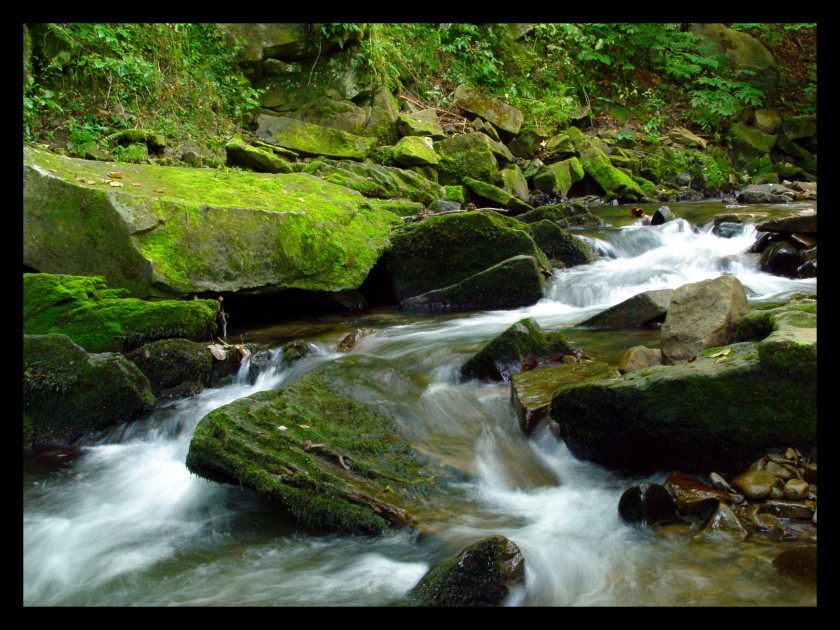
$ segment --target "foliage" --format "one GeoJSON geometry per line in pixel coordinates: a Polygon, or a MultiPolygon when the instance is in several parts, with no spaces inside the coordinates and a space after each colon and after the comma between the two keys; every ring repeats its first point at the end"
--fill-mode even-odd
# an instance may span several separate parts
{"type": "MultiPolygon", "coordinates": [[[[719,75],[717,76],[702,76],[697,78],[696,83],[697,87],[690,92],[691,97],[690,102],[692,109],[690,119],[706,131],[711,130],[721,125],[724,120],[730,118],[746,106],[761,107],[764,99],[762,91],[746,82],[732,79],[719,75]]],[[[740,75],[748,78],[752,73],[745,71],[741,71],[740,75]]]]}
{"type": "Polygon", "coordinates": [[[47,141],[58,132],[69,137],[68,149],[75,154],[85,145],[110,132],[127,127],[152,127],[177,138],[189,134],[207,136],[210,126],[242,122],[243,116],[257,105],[258,92],[250,88],[233,62],[234,50],[213,25],[196,23],[64,23],[38,26],[46,29],[40,38],[54,42],[59,51],[36,50],[32,72],[24,89],[24,131],[26,141],[47,141]]]}

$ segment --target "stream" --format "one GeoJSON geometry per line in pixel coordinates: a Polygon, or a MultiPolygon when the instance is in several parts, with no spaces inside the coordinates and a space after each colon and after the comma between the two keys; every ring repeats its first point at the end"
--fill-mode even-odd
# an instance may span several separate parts
{"type": "MultiPolygon", "coordinates": [[[[731,272],[743,282],[752,305],[776,301],[800,292],[816,293],[816,279],[795,280],[757,272],[757,255],[743,254],[756,239],[755,225],[747,223],[729,239],[712,234],[710,217],[726,211],[720,201],[668,204],[680,219],[654,228],[635,225],[626,207],[595,209],[611,226],[576,233],[593,243],[600,255],[596,263],[555,271],[542,301],[517,310],[428,315],[383,308],[351,316],[331,316],[236,332],[236,341],[257,341],[276,349],[290,339],[305,339],[316,352],[280,372],[264,371],[252,386],[241,369],[238,382],[158,406],[148,418],[87,438],[77,450],[24,455],[23,598],[24,606],[388,606],[398,604],[437,559],[448,557],[474,541],[493,534],[505,535],[519,546],[525,558],[525,584],[505,601],[508,606],[814,606],[816,591],[780,575],[770,564],[787,544],[699,536],[685,529],[654,531],[623,524],[616,510],[622,491],[640,481],[662,482],[668,473],[628,478],[574,458],[543,424],[528,439],[519,431],[507,384],[456,383],[459,366],[493,337],[521,318],[534,317],[544,329],[561,331],[592,358],[616,364],[626,349],[635,345],[659,346],[659,331],[607,332],[574,328],[579,322],[642,291],[670,288],[731,272]],[[376,538],[314,534],[279,519],[272,503],[238,487],[213,483],[190,474],[184,463],[193,429],[206,412],[257,391],[278,388],[333,361],[362,401],[373,402],[395,417],[403,434],[422,452],[461,472],[437,501],[416,513],[426,533],[397,532],[376,538]],[[377,328],[345,354],[335,352],[336,343],[346,334],[362,326],[377,328]]],[[[807,205],[743,207],[749,212],[786,213],[807,205]]]]}

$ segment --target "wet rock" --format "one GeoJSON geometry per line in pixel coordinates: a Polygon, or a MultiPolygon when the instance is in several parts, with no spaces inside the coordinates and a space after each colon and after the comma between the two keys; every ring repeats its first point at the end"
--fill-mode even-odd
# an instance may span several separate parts
{"type": "Polygon", "coordinates": [[[538,366],[560,361],[563,355],[577,355],[580,351],[569,344],[561,333],[543,330],[535,320],[528,318],[519,321],[491,340],[476,354],[463,364],[459,372],[461,379],[478,379],[507,381],[515,374],[538,366]]]}
{"type": "Polygon", "coordinates": [[[755,470],[743,473],[734,478],[732,482],[733,486],[741,492],[749,499],[763,499],[769,496],[773,487],[777,485],[778,479],[775,475],[765,470],[755,470]]]}
{"type": "Polygon", "coordinates": [[[738,194],[737,199],[740,203],[770,204],[789,203],[795,198],[796,193],[788,188],[780,184],[751,184],[738,194]]]}
{"type": "Polygon", "coordinates": [[[663,363],[672,365],[686,361],[704,349],[728,344],[732,338],[740,318],[750,312],[745,290],[736,276],[724,275],[717,278],[683,285],[673,291],[661,332],[661,348],[663,356],[663,363]]]}
{"type": "Polygon", "coordinates": [[[546,255],[551,263],[566,268],[589,263],[596,261],[598,256],[593,247],[587,242],[562,229],[555,223],[548,220],[543,220],[529,224],[528,228],[537,244],[546,255]]]}
{"type": "Polygon", "coordinates": [[[760,270],[773,275],[795,278],[800,276],[799,268],[803,263],[802,257],[796,247],[785,241],[781,241],[772,244],[762,252],[758,265],[760,270]]]}
{"type": "Polygon", "coordinates": [[[771,514],[780,518],[793,519],[811,519],[816,508],[816,503],[809,501],[797,501],[780,499],[766,501],[759,508],[759,513],[771,514]]]}
{"type": "Polygon", "coordinates": [[[804,468],[804,480],[811,484],[817,484],[817,463],[808,463],[804,468]]]}
{"type": "Polygon", "coordinates": [[[810,545],[805,546],[801,546],[786,550],[779,555],[773,562],[773,566],[781,573],[806,583],[816,586],[817,578],[817,550],[816,546],[810,545]]]}
{"type": "Polygon", "coordinates": [[[789,215],[772,218],[762,222],[756,226],[756,230],[760,232],[781,232],[789,234],[799,233],[812,234],[817,234],[817,212],[812,207],[789,215]]]}
{"type": "Polygon", "coordinates": [[[676,219],[676,217],[668,206],[661,206],[656,210],[651,218],[650,226],[660,225],[676,219]]]}
{"type": "Polygon", "coordinates": [[[783,489],[784,497],[791,500],[798,500],[807,499],[809,492],[809,485],[806,481],[798,479],[789,479],[785,484],[783,489]]]}
{"type": "Polygon", "coordinates": [[[337,345],[336,350],[338,352],[347,352],[353,348],[358,340],[376,331],[374,328],[360,328],[348,334],[341,339],[337,345]]]}
{"type": "Polygon", "coordinates": [[[663,322],[666,316],[674,291],[669,289],[642,292],[615,305],[578,324],[586,327],[618,329],[628,328],[651,327],[654,323],[663,322]]]}
{"type": "Polygon", "coordinates": [[[777,477],[784,480],[790,480],[794,473],[787,467],[771,459],[771,460],[766,463],[764,470],[771,473],[777,477]]]}
{"type": "Polygon", "coordinates": [[[728,493],[732,494],[736,494],[736,490],[729,484],[723,476],[715,472],[713,472],[709,475],[710,483],[713,487],[728,493]]]}
{"type": "Polygon", "coordinates": [[[718,502],[714,511],[702,529],[703,533],[716,532],[722,532],[742,541],[747,539],[749,535],[748,531],[740,521],[733,510],[726,503],[718,502]]]}
{"type": "Polygon", "coordinates": [[[677,511],[677,506],[672,496],[663,485],[649,483],[641,483],[625,490],[619,501],[618,510],[620,516],[625,522],[653,527],[681,521],[677,511]]]}
{"type": "Polygon", "coordinates": [[[733,495],[727,492],[719,490],[709,486],[697,479],[679,472],[672,472],[665,480],[664,485],[670,492],[674,498],[678,509],[681,513],[692,514],[706,514],[720,503],[734,503],[733,495]]]}
{"type": "Polygon", "coordinates": [[[434,607],[485,607],[501,605],[516,586],[525,583],[525,561],[519,548],[514,542],[502,536],[490,536],[471,545],[457,555],[432,568],[409,593],[408,598],[411,605],[434,607]]]}
{"type": "Polygon", "coordinates": [[[264,350],[255,353],[251,358],[248,367],[248,379],[251,384],[255,383],[259,375],[271,369],[273,362],[273,353],[269,350],[264,350]]]}

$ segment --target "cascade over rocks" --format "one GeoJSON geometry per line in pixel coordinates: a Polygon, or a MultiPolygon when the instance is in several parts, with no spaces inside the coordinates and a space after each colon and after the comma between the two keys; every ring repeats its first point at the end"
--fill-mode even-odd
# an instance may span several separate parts
{"type": "Polygon", "coordinates": [[[561,389],[553,395],[549,413],[573,455],[613,468],[644,472],[663,470],[703,471],[710,468],[727,472],[746,465],[770,450],[792,446],[807,453],[816,447],[816,324],[815,299],[797,299],[770,309],[758,309],[738,323],[735,339],[751,336],[752,341],[739,341],[726,346],[699,351],[696,360],[678,365],[664,365],[631,372],[615,379],[590,381],[561,389]],[[760,326],[750,321],[759,318],[764,322],[760,326]]]}

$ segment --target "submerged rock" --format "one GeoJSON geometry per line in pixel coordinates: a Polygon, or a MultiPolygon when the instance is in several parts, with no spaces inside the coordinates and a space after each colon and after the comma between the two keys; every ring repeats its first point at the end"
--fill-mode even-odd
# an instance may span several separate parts
{"type": "Polygon", "coordinates": [[[525,575],[525,562],[519,547],[511,540],[499,535],[489,537],[472,544],[457,555],[432,568],[409,593],[408,603],[417,606],[440,607],[477,607],[498,606],[504,603],[514,587],[524,583],[525,575]]]}
{"type": "Polygon", "coordinates": [[[240,399],[212,411],[201,419],[192,438],[186,462],[191,472],[211,480],[246,487],[274,500],[299,524],[318,530],[346,533],[379,534],[391,528],[412,527],[416,521],[408,511],[413,500],[433,487],[433,477],[423,469],[419,456],[397,432],[395,422],[374,405],[359,402],[346,395],[328,369],[320,373],[307,375],[278,391],[263,391],[240,399]]]}
{"type": "Polygon", "coordinates": [[[671,289],[645,291],[606,309],[579,324],[581,326],[597,328],[609,328],[613,329],[647,327],[664,321],[673,293],[671,289]]]}
{"type": "Polygon", "coordinates": [[[89,354],[65,335],[53,333],[41,335],[24,335],[23,362],[23,431],[25,447],[37,447],[49,445],[69,445],[89,431],[100,430],[114,424],[132,421],[152,409],[156,403],[148,381],[139,369],[122,355],[117,353],[89,354]]]}

